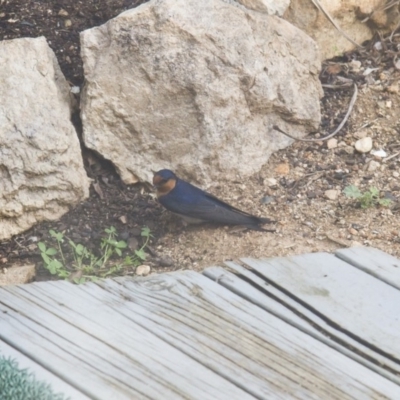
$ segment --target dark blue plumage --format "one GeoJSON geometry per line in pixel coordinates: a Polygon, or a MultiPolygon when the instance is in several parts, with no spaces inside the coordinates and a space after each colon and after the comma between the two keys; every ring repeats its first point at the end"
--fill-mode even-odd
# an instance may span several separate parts
{"type": "Polygon", "coordinates": [[[171,170],[164,169],[155,173],[153,179],[153,183],[157,190],[157,195],[160,203],[167,209],[181,216],[185,219],[189,219],[189,222],[212,222],[221,224],[236,225],[242,225],[252,229],[260,230],[264,230],[260,225],[273,222],[270,219],[257,217],[242,211],[222,201],[216,197],[177,177],[171,170]]]}

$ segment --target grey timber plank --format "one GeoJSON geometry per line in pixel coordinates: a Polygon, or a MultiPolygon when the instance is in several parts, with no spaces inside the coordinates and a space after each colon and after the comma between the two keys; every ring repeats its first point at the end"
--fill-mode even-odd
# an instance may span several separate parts
{"type": "MultiPolygon", "coordinates": [[[[400,398],[400,387],[356,362],[229,291],[205,277],[191,271],[186,271],[178,274],[166,274],[152,278],[140,280],[119,279],[115,281],[109,280],[99,283],[105,290],[131,301],[118,305],[114,303],[114,309],[146,327],[166,341],[260,399],[370,399],[375,397],[390,398],[400,398]]],[[[105,291],[91,292],[94,296],[103,296],[105,291]]],[[[108,301],[102,297],[102,303],[108,301]]]]}
{"type": "Polygon", "coordinates": [[[323,318],[337,330],[358,341],[395,363],[400,364],[400,302],[400,291],[329,254],[323,253],[316,253],[284,258],[259,260],[249,259],[241,260],[275,286],[321,318],[323,318]]]}
{"type": "Polygon", "coordinates": [[[400,290],[400,260],[378,249],[370,247],[353,247],[351,248],[341,249],[335,252],[335,255],[346,262],[362,270],[396,288],[400,290]]]}
{"type": "Polygon", "coordinates": [[[40,352],[26,340],[26,335],[17,335],[15,330],[0,332],[0,336],[7,339],[66,380],[89,392],[92,397],[106,400],[111,399],[205,399],[209,398],[234,399],[253,399],[250,395],[161,340],[150,331],[143,328],[113,310],[111,304],[127,301],[116,296],[111,299],[107,292],[95,285],[73,285],[66,282],[48,282],[7,288],[0,292],[0,308],[9,306],[7,314],[11,314],[22,323],[39,326],[48,340],[42,344],[40,352]],[[63,360],[61,355],[56,360],[52,359],[52,349],[48,341],[55,343],[58,347],[65,348],[74,359],[63,360]],[[108,301],[102,302],[92,295],[92,290],[105,293],[108,301]],[[94,384],[87,379],[79,378],[81,370],[86,368],[94,384]],[[101,381],[102,372],[109,377],[109,381],[101,381]],[[18,317],[12,314],[11,307],[18,310],[18,317]]]}
{"type": "Polygon", "coordinates": [[[203,271],[203,274],[209,278],[274,315],[293,326],[331,347],[400,385],[400,377],[387,369],[383,366],[388,365],[394,370],[400,367],[397,364],[390,361],[339,331],[336,330],[325,321],[281,291],[253,273],[244,267],[233,262],[226,262],[225,264],[236,273],[230,272],[223,268],[219,267],[210,267],[203,271]]]}
{"type": "Polygon", "coordinates": [[[33,361],[29,358],[4,342],[0,340],[0,354],[5,357],[9,357],[16,360],[20,369],[28,369],[28,371],[33,373],[36,379],[51,385],[52,389],[57,393],[61,393],[73,400],[89,400],[91,399],[79,391],[33,361]]]}

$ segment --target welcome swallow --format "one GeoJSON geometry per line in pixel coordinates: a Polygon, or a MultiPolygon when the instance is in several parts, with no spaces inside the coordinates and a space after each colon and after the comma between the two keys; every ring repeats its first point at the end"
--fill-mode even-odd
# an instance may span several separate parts
{"type": "Polygon", "coordinates": [[[154,174],[153,183],[157,190],[157,196],[161,204],[170,211],[179,215],[188,222],[192,223],[201,222],[211,222],[228,225],[241,225],[251,229],[258,230],[269,231],[260,227],[260,225],[275,222],[267,218],[261,218],[242,211],[224,202],[211,194],[206,192],[179,178],[170,170],[163,169],[154,174]]]}

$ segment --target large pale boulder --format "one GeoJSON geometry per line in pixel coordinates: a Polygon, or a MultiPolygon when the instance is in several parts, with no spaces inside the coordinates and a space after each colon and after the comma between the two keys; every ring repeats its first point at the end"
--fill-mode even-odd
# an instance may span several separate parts
{"type": "Polygon", "coordinates": [[[81,48],[86,82],[81,101],[85,144],[113,162],[125,182],[134,183],[137,179],[150,180],[154,169],[169,168],[208,187],[211,182],[244,178],[258,171],[267,161],[272,152],[285,147],[292,141],[271,128],[275,124],[295,135],[302,136],[318,127],[320,120],[320,97],[322,92],[318,76],[320,66],[315,42],[305,34],[284,20],[220,0],[154,0],[125,12],[103,25],[81,33],[81,48]]]}
{"type": "Polygon", "coordinates": [[[0,42],[0,86],[1,90],[0,103],[0,239],[6,239],[29,228],[39,221],[56,219],[66,212],[70,206],[87,197],[89,182],[83,167],[79,142],[74,128],[70,120],[71,113],[69,91],[69,87],[59,67],[54,54],[43,37],[34,39],[26,38],[0,42]]]}
{"type": "MultiPolygon", "coordinates": [[[[290,22],[310,35],[318,44],[320,51],[320,59],[323,60],[341,55],[345,52],[356,48],[355,44],[350,41],[338,30],[334,26],[322,12],[309,0],[291,0],[290,5],[283,17],[290,22]]],[[[316,0],[327,12],[340,28],[344,32],[356,43],[360,45],[365,41],[371,39],[374,33],[368,24],[360,22],[362,18],[383,6],[387,0],[316,0]]]]}

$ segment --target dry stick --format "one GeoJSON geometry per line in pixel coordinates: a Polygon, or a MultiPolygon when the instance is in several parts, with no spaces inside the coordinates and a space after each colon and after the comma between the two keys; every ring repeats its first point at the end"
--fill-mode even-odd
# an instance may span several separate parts
{"type": "Polygon", "coordinates": [[[283,134],[293,139],[298,141],[311,142],[315,142],[324,141],[329,139],[336,135],[343,127],[344,125],[347,121],[352,111],[357,98],[358,93],[358,89],[356,84],[354,84],[354,92],[350,102],[348,110],[344,118],[336,130],[327,136],[322,138],[314,139],[297,138],[281,130],[277,125],[273,125],[273,129],[278,131],[283,134]]]}
{"type": "Polygon", "coordinates": [[[348,36],[339,26],[333,19],[318,0],[311,0],[315,7],[322,12],[335,28],[347,39],[356,46],[360,48],[364,48],[348,36]]]}

